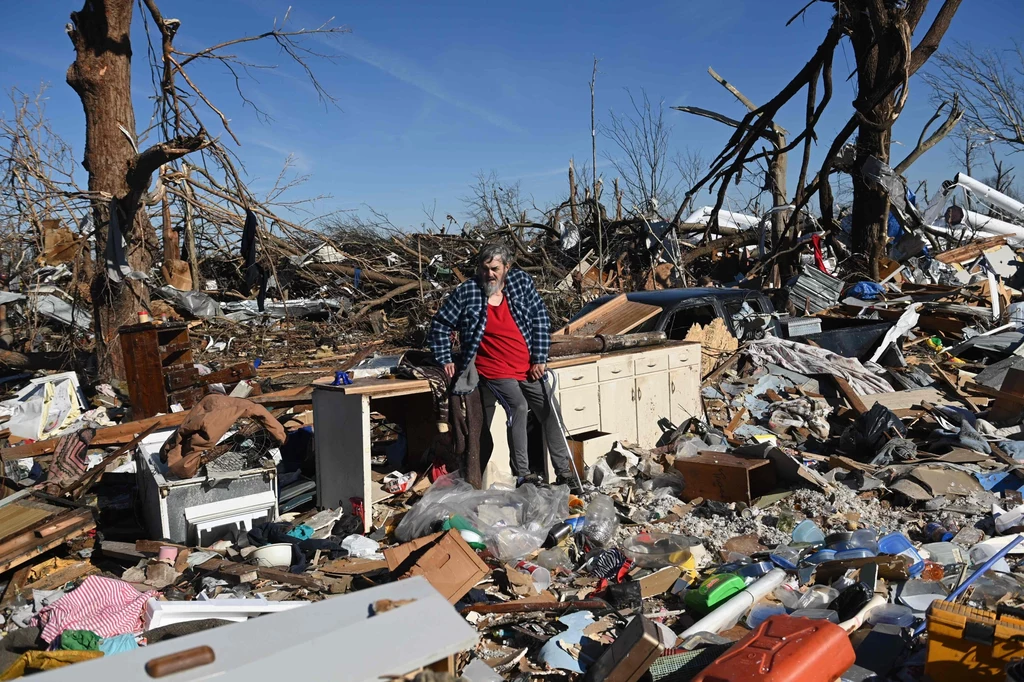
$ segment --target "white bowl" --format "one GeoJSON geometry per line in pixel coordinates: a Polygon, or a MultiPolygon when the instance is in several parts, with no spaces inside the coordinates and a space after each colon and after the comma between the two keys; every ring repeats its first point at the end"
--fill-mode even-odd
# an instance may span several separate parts
{"type": "Polygon", "coordinates": [[[251,556],[255,559],[257,565],[265,567],[288,567],[291,565],[292,553],[292,545],[288,543],[277,543],[261,547],[252,552],[251,556]]]}

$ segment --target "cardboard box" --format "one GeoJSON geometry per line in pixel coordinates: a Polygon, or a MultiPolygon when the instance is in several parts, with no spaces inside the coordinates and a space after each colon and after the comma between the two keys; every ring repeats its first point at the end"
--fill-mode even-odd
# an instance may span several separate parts
{"type": "Polygon", "coordinates": [[[385,551],[384,555],[390,570],[401,578],[421,575],[452,604],[456,603],[486,575],[491,571],[455,529],[447,532],[430,535],[385,551]]]}
{"type": "Polygon", "coordinates": [[[617,434],[611,434],[598,431],[589,431],[568,437],[567,442],[577,468],[581,473],[585,466],[593,466],[602,457],[612,450],[615,443],[619,438],[617,434]]]}

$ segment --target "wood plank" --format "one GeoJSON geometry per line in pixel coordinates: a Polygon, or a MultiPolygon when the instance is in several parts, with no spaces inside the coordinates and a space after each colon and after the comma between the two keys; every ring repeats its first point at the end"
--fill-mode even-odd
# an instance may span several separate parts
{"type": "Polygon", "coordinates": [[[323,573],[330,575],[360,575],[384,569],[388,569],[388,562],[384,560],[360,559],[344,558],[329,562],[319,569],[323,573]]]}
{"type": "Polygon", "coordinates": [[[17,503],[0,508],[0,538],[4,538],[21,532],[42,520],[54,516],[54,510],[26,506],[17,503]]]}
{"type": "Polygon", "coordinates": [[[99,573],[99,568],[86,561],[82,561],[49,573],[30,583],[25,584],[21,591],[26,592],[33,590],[52,590],[60,588],[67,583],[88,575],[99,573]]]}
{"type": "Polygon", "coordinates": [[[990,238],[979,240],[958,248],[950,249],[939,253],[934,256],[934,259],[946,264],[960,263],[966,261],[975,259],[979,257],[988,250],[997,248],[1006,244],[1006,235],[999,235],[990,238]]]}
{"type": "Polygon", "coordinates": [[[552,336],[569,336],[574,334],[588,325],[596,321],[608,319],[618,308],[629,302],[625,294],[620,294],[614,298],[554,332],[552,336]]]}
{"type": "Polygon", "coordinates": [[[840,391],[844,396],[852,409],[859,414],[865,414],[868,410],[864,403],[845,378],[833,375],[832,378],[838,387],[840,391]]]}
{"type": "Polygon", "coordinates": [[[351,396],[366,395],[372,398],[395,397],[430,392],[430,383],[426,380],[387,379],[367,379],[354,381],[351,385],[341,386],[332,386],[333,378],[325,378],[313,381],[313,387],[320,389],[333,390],[351,396]]]}
{"type": "Polygon", "coordinates": [[[954,406],[959,405],[959,401],[950,399],[945,393],[932,387],[919,389],[899,391],[888,393],[859,396],[865,406],[878,403],[891,410],[907,410],[921,406],[923,401],[935,405],[954,406]]]}
{"type": "MultiPolygon", "coordinates": [[[[183,412],[166,414],[109,427],[103,427],[98,429],[90,446],[113,445],[122,445],[130,441],[140,432],[151,426],[156,429],[160,429],[178,426],[184,421],[187,412],[183,412]]],[[[7,461],[23,458],[33,458],[52,454],[59,439],[55,438],[27,444],[0,449],[0,459],[7,461]]]]}
{"type": "Polygon", "coordinates": [[[581,325],[571,324],[575,327],[569,336],[588,336],[624,334],[629,332],[662,312],[661,307],[627,300],[625,303],[613,307],[609,310],[605,310],[609,305],[601,306],[590,314],[603,313],[581,325]]]}
{"type": "Polygon", "coordinates": [[[46,552],[57,547],[67,541],[80,536],[97,527],[90,515],[87,519],[83,519],[81,524],[71,529],[64,535],[51,536],[51,538],[40,540],[31,533],[24,534],[25,542],[17,550],[13,549],[0,557],[0,573],[4,572],[21,565],[46,552]]]}

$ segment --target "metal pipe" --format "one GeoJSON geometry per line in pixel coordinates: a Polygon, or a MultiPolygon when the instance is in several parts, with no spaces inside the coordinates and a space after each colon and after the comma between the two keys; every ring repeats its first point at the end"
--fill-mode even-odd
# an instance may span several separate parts
{"type": "Polygon", "coordinates": [[[985,203],[991,205],[1019,220],[1024,220],[1024,203],[1017,200],[967,175],[963,173],[958,173],[954,176],[953,183],[963,187],[979,197],[985,203]]]}

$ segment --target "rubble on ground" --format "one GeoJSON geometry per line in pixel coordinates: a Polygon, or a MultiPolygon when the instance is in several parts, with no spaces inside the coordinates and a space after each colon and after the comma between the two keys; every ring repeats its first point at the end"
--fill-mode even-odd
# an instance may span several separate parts
{"type": "MultiPolygon", "coordinates": [[[[296,284],[285,302],[216,301],[220,314],[202,297],[169,295],[165,311],[123,330],[123,340],[172,350],[177,360],[147,369],[130,357],[139,380],[118,387],[88,382],[86,373],[9,370],[3,378],[4,497],[0,499],[0,570],[3,574],[0,680],[156,647],[173,638],[229,632],[241,622],[290,624],[351,608],[361,627],[408,627],[408,657],[374,662],[365,675],[405,675],[432,663],[465,679],[740,679],[747,664],[739,653],[769,640],[808,664],[801,680],[998,678],[1022,654],[1016,637],[1024,628],[1024,467],[1024,300],[1015,266],[1024,249],[1016,233],[947,237],[929,247],[897,241],[878,283],[850,270],[828,241],[806,242],[787,290],[758,275],[747,246],[726,247],[716,258],[730,259],[743,296],[724,286],[691,291],[685,311],[704,306],[715,315],[662,324],[665,308],[629,298],[630,291],[671,289],[660,248],[635,262],[626,257],[635,224],[611,224],[610,266],[595,269],[587,230],[574,232],[574,252],[545,232],[518,244],[527,269],[535,268],[555,317],[566,321],[603,288],[619,293],[565,326],[560,344],[643,333],[646,343],[701,342],[700,415],[667,425],[657,447],[643,448],[609,433],[608,447],[579,471],[582,494],[544,483],[477,490],[443,462],[402,458],[415,447],[386,414],[372,412],[374,482],[386,495],[318,509],[313,385],[400,385],[405,351],[476,248],[476,239],[450,235],[358,242],[359,258],[330,244],[278,247],[292,260],[294,281],[322,287],[318,296],[296,284]],[[436,642],[415,639],[427,619],[436,624],[436,642]]],[[[54,324],[47,333],[84,343],[72,312],[44,312],[38,297],[1,292],[11,322],[34,309],[54,324]]]]}

